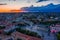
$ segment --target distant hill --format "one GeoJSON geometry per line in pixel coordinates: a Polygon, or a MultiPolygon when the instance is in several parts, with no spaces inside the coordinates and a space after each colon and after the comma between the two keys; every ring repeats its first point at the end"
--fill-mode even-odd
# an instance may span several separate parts
{"type": "Polygon", "coordinates": [[[32,12],[60,12],[60,4],[55,5],[52,3],[49,4],[45,6],[38,7],[34,7],[33,5],[29,7],[24,7],[20,9],[25,11],[32,12]]]}

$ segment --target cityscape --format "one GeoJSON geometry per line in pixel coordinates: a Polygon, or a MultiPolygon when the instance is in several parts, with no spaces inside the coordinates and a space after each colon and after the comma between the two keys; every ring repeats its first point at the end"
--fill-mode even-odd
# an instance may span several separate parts
{"type": "Polygon", "coordinates": [[[60,40],[60,0],[0,0],[0,40],[60,40]]]}
{"type": "Polygon", "coordinates": [[[60,14],[54,13],[55,12],[51,13],[45,12],[47,13],[43,12],[22,12],[20,13],[0,13],[0,40],[60,40],[60,14]],[[56,14],[57,14],[57,15],[56,16],[56,14]]]}

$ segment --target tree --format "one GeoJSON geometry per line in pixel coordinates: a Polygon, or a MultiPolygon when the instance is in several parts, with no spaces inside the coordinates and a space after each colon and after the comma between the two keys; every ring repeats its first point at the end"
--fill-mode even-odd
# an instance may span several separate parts
{"type": "Polygon", "coordinates": [[[35,32],[31,32],[33,31],[26,30],[19,28],[17,28],[16,31],[17,31],[24,34],[35,37],[41,38],[42,37],[35,32]]]}
{"type": "Polygon", "coordinates": [[[21,40],[23,39],[17,38],[17,40],[21,40]]]}
{"type": "Polygon", "coordinates": [[[58,32],[57,36],[57,40],[60,40],[60,32],[58,32]]]}
{"type": "Polygon", "coordinates": [[[6,27],[4,26],[0,26],[0,29],[4,29],[6,27]]]}

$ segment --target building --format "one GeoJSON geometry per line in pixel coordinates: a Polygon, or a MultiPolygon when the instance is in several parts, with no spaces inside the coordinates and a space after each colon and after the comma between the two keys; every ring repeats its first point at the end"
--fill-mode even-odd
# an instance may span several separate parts
{"type": "Polygon", "coordinates": [[[51,32],[59,32],[60,30],[60,24],[57,24],[53,26],[51,24],[50,28],[51,32]]]}

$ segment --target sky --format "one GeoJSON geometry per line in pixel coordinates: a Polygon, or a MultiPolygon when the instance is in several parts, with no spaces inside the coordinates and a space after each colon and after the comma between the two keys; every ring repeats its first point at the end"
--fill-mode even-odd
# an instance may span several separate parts
{"type": "Polygon", "coordinates": [[[60,4],[60,0],[0,0],[0,4],[5,4],[6,2],[6,5],[0,5],[0,12],[2,10],[3,11],[16,9],[17,10],[21,8],[22,7],[28,7],[32,5],[36,6],[40,6],[44,5],[44,6],[50,3],[56,4],[60,4]]]}

